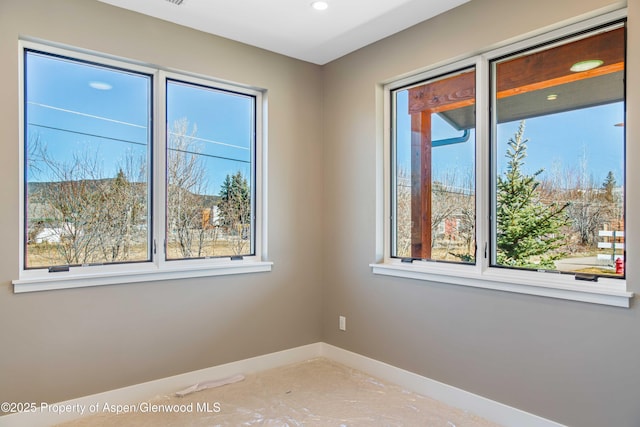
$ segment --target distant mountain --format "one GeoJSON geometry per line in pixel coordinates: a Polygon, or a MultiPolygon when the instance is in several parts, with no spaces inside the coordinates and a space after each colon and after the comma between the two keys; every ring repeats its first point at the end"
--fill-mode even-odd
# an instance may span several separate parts
{"type": "MultiPolygon", "coordinates": [[[[64,181],[55,181],[53,182],[27,182],[27,192],[32,197],[42,197],[43,194],[50,194],[55,191],[60,184],[64,184],[64,181]]],[[[220,195],[200,195],[203,206],[213,206],[217,205],[220,199],[220,195]]],[[[115,178],[103,178],[105,179],[91,180],[84,180],[91,186],[98,187],[109,183],[115,180],[115,178]]],[[[143,187],[147,185],[144,183],[132,183],[138,187],[143,187]]],[[[141,188],[141,192],[144,190],[141,188]]]]}

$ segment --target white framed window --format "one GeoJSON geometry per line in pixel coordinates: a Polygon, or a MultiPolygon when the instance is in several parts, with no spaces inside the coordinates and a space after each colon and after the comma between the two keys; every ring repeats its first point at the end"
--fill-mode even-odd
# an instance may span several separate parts
{"type": "Polygon", "coordinates": [[[263,271],[270,271],[271,263],[265,261],[264,180],[263,90],[218,81],[211,78],[164,70],[129,61],[30,41],[20,41],[21,136],[20,278],[13,282],[15,292],[263,271]]]}
{"type": "Polygon", "coordinates": [[[373,273],[628,307],[632,293],[627,291],[624,271],[625,197],[625,11],[618,11],[525,40],[385,85],[384,176],[380,193],[383,197],[378,243],[379,262],[372,265],[373,273]]]}
{"type": "Polygon", "coordinates": [[[205,81],[167,74],[165,79],[166,99],[166,141],[166,242],[165,259],[174,261],[198,258],[223,257],[249,257],[255,255],[255,206],[255,174],[256,94],[226,90],[205,81]]]}
{"type": "Polygon", "coordinates": [[[440,261],[451,263],[475,264],[475,139],[476,78],[475,67],[471,66],[419,82],[390,90],[393,127],[391,149],[392,165],[392,235],[391,256],[409,261],[414,260],[440,261]]]}

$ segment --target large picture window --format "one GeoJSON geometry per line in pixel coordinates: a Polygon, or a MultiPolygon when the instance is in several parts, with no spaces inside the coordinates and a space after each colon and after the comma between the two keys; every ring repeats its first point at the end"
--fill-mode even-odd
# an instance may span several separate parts
{"type": "Polygon", "coordinates": [[[22,42],[22,134],[21,275],[14,283],[16,291],[23,291],[200,276],[268,271],[271,264],[262,260],[263,236],[261,176],[262,172],[262,92],[209,79],[145,66],[126,61],[29,42],[22,42]]]}
{"type": "Polygon", "coordinates": [[[144,74],[48,54],[32,50],[25,50],[25,199],[25,241],[24,267],[28,269],[150,260],[150,161],[152,116],[151,99],[152,76],[144,74]]]}
{"type": "Polygon", "coordinates": [[[379,262],[372,264],[373,273],[628,307],[632,294],[626,290],[625,203],[625,115],[625,11],[618,11],[517,42],[386,84],[384,174],[381,194],[385,196],[385,208],[379,212],[379,262]]]}
{"type": "Polygon", "coordinates": [[[624,26],[620,24],[574,38],[492,61],[493,98],[494,164],[493,181],[492,266],[584,274],[590,277],[605,276],[624,277],[624,263],[625,105],[624,73],[625,69],[624,26]]]}
{"type": "Polygon", "coordinates": [[[253,255],[253,170],[252,165],[255,130],[255,97],[247,95],[174,80],[167,80],[167,246],[166,259],[253,255]]]}

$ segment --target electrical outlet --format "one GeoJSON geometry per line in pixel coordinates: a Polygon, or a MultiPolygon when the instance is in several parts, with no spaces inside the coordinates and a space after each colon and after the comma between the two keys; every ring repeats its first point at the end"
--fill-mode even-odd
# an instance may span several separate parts
{"type": "Polygon", "coordinates": [[[346,331],[346,317],[344,316],[339,316],[339,329],[343,331],[346,331]]]}

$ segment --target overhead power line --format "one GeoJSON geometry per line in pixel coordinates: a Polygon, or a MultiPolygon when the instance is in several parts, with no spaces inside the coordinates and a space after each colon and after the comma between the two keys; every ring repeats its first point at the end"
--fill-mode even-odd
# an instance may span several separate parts
{"type": "MultiPolygon", "coordinates": [[[[147,129],[147,126],[135,124],[133,123],[117,120],[102,116],[90,114],[68,109],[66,109],[32,101],[28,101],[27,104],[35,105],[40,107],[54,110],[86,117],[109,122],[143,129],[147,129]]],[[[249,147],[245,147],[204,138],[193,136],[188,137],[196,140],[243,150],[249,150],[249,147]]],[[[169,131],[168,130],[167,134],[180,136],[181,134],[169,131]]]]}
{"type": "Polygon", "coordinates": [[[129,126],[134,127],[145,129],[147,128],[147,126],[126,122],[105,117],[71,110],[31,101],[29,101],[26,103],[33,105],[39,106],[45,108],[51,109],[68,113],[82,116],[96,119],[129,126]]]}
{"type": "MultiPolygon", "coordinates": [[[[146,146],[149,144],[120,138],[109,137],[101,135],[84,132],[49,126],[33,123],[29,123],[30,126],[38,127],[58,131],[67,132],[84,136],[92,137],[109,140],[142,146],[146,146]]],[[[225,160],[243,163],[251,163],[250,160],[239,159],[211,154],[180,149],[168,148],[168,150],[181,152],[205,157],[225,160]]]]}

